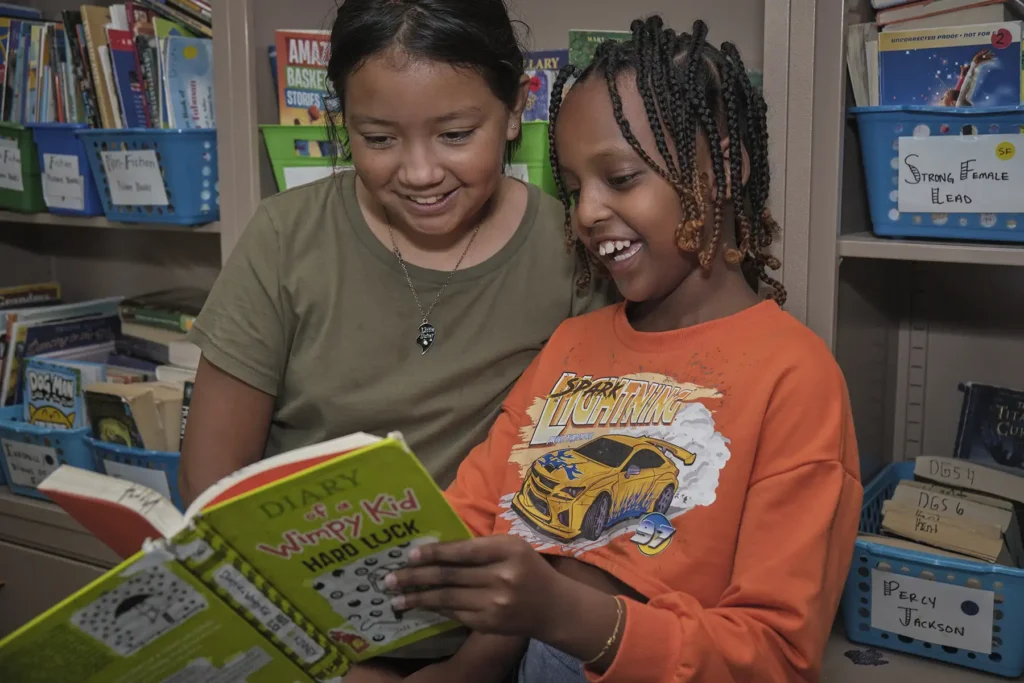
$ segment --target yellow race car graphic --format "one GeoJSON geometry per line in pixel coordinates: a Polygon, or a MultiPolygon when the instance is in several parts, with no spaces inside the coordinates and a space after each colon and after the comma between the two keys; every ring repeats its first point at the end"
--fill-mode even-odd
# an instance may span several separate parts
{"type": "Polygon", "coordinates": [[[605,434],[575,447],[550,451],[536,460],[528,471],[520,491],[513,498],[512,507],[523,520],[537,531],[564,541],[572,540],[580,536],[588,540],[597,540],[606,529],[626,519],[637,518],[651,512],[667,513],[678,487],[679,470],[673,458],[689,467],[696,460],[693,453],[660,439],[605,434]]]}

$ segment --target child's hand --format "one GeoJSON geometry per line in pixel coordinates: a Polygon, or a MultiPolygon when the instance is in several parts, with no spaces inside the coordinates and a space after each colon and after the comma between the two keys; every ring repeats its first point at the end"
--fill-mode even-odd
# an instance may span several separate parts
{"type": "Polygon", "coordinates": [[[541,629],[556,619],[563,594],[575,583],[560,574],[524,540],[515,536],[500,535],[459,542],[441,543],[419,546],[410,552],[410,566],[389,575],[386,580],[388,586],[404,593],[392,602],[396,609],[424,608],[455,619],[479,632],[537,638],[541,629]]]}

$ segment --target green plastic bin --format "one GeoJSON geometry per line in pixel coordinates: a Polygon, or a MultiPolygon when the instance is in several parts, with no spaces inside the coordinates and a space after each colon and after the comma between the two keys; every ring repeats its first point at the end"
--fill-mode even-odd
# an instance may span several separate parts
{"type": "Polygon", "coordinates": [[[512,161],[513,166],[520,166],[520,170],[525,167],[529,182],[540,187],[543,191],[557,198],[557,192],[549,159],[549,123],[541,121],[522,123],[522,142],[512,161]]]}
{"type": "Polygon", "coordinates": [[[0,177],[0,208],[25,213],[38,213],[47,211],[43,197],[38,153],[31,130],[19,124],[0,122],[0,177]],[[15,187],[20,181],[21,189],[15,187]]]}
{"type": "MultiPolygon", "coordinates": [[[[310,156],[308,152],[315,149],[320,143],[329,141],[328,129],[323,125],[307,126],[268,124],[259,126],[265,142],[279,192],[283,191],[318,175],[319,169],[324,176],[329,175],[334,163],[331,155],[310,156]]],[[[341,138],[342,150],[338,156],[339,166],[343,166],[351,158],[347,132],[344,127],[339,127],[338,131],[341,138]]]]}

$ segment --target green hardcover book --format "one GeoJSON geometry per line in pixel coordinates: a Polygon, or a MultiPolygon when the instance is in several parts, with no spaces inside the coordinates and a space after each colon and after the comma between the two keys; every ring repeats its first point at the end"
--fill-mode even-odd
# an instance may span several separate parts
{"type": "MultiPolygon", "coordinates": [[[[460,624],[425,610],[394,611],[384,579],[391,572],[406,565],[409,550],[422,543],[467,539],[472,535],[445,500],[443,494],[397,433],[386,438],[355,434],[262,460],[229,476],[209,488],[183,513],[162,495],[137,483],[63,465],[38,486],[41,490],[122,557],[131,556],[129,563],[151,563],[156,561],[201,593],[206,605],[216,605],[216,614],[229,614],[253,642],[306,677],[286,677],[279,668],[277,680],[337,681],[352,665],[455,628],[460,624]]],[[[22,672],[27,644],[47,639],[46,633],[77,632],[82,629],[68,618],[84,604],[82,595],[98,597],[118,588],[131,565],[123,565],[0,642],[0,671],[22,672]]],[[[133,666],[116,649],[106,649],[102,657],[84,658],[75,681],[165,680],[166,676],[117,678],[133,666]]],[[[154,645],[177,653],[175,642],[196,632],[197,628],[165,630],[154,636],[154,645]]],[[[128,621],[122,631],[132,637],[137,624],[128,621]]],[[[194,665],[182,655],[177,672],[194,665]]],[[[13,676],[18,682],[50,679],[13,676]]],[[[251,676],[249,683],[265,680],[251,676]]]]}

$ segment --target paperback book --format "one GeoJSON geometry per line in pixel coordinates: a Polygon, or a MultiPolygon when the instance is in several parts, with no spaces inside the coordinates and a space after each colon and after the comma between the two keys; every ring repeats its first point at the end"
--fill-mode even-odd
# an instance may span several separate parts
{"type": "Polygon", "coordinates": [[[470,538],[470,533],[398,433],[384,438],[358,433],[260,461],[221,480],[201,494],[184,513],[158,492],[136,483],[63,465],[40,484],[40,490],[126,560],[119,566],[0,641],[0,669],[13,680],[49,680],[40,667],[55,680],[152,681],[218,680],[277,681],[339,681],[352,665],[458,627],[458,623],[423,609],[395,610],[385,577],[408,563],[409,550],[421,544],[470,538]],[[224,673],[233,666],[241,673],[233,677],[224,673]]]}

